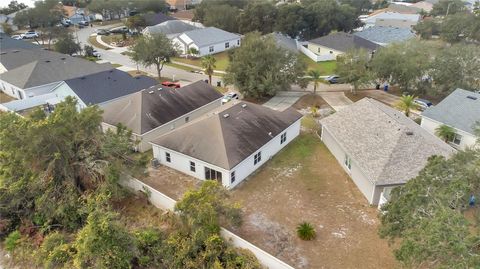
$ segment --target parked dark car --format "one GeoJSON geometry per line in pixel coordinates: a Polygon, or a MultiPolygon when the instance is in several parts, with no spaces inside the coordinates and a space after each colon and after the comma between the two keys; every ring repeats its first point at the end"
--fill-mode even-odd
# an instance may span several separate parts
{"type": "Polygon", "coordinates": [[[121,26],[123,27],[118,27],[110,29],[109,32],[113,34],[129,33],[129,29],[125,26],[121,26]]]}
{"type": "Polygon", "coordinates": [[[108,30],[104,29],[99,29],[96,31],[97,35],[109,35],[110,33],[108,30]]]}
{"type": "Polygon", "coordinates": [[[416,106],[420,109],[418,110],[422,110],[422,111],[433,105],[431,101],[424,99],[420,99],[418,98],[414,100],[414,103],[418,105],[416,106]]]}

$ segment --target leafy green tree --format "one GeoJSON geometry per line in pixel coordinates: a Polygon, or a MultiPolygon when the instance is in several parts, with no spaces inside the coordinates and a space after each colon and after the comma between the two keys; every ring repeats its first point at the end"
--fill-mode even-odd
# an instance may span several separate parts
{"type": "Polygon", "coordinates": [[[74,256],[74,263],[77,268],[131,268],[131,262],[134,256],[134,242],[132,237],[120,222],[119,224],[116,214],[106,211],[98,209],[89,214],[86,225],[78,232],[75,243],[76,252],[74,256]]]}
{"type": "Polygon", "coordinates": [[[307,74],[308,75],[310,80],[312,81],[314,85],[314,89],[313,93],[316,94],[316,91],[319,84],[322,80],[321,78],[321,74],[319,70],[309,70],[307,74]]]}
{"type": "Polygon", "coordinates": [[[152,12],[157,13],[161,12],[166,13],[168,12],[168,6],[164,0],[144,0],[140,1],[132,1],[128,3],[129,5],[130,10],[135,10],[142,13],[152,12]]]}
{"type": "Polygon", "coordinates": [[[68,32],[66,32],[60,37],[54,45],[55,52],[56,51],[65,54],[72,55],[81,51],[81,48],[80,44],[76,42],[72,34],[68,32]]]}
{"type": "Polygon", "coordinates": [[[413,27],[416,32],[424,39],[429,39],[434,35],[439,35],[440,31],[441,24],[438,20],[431,18],[433,19],[425,19],[421,21],[416,25],[413,27]]]}
{"type": "Polygon", "coordinates": [[[272,2],[268,1],[249,1],[245,9],[241,14],[238,19],[239,29],[240,33],[247,33],[255,31],[259,31],[263,34],[267,34],[273,32],[273,30],[277,16],[277,10],[275,6],[272,2]]]}
{"type": "Polygon", "coordinates": [[[170,61],[170,58],[176,55],[176,51],[170,39],[169,39],[163,34],[158,34],[156,35],[148,36],[144,36],[140,37],[130,50],[131,54],[130,58],[137,63],[144,65],[146,67],[150,66],[155,65],[158,74],[158,78],[161,79],[161,71],[163,68],[164,64],[170,61]]]}
{"type": "Polygon", "coordinates": [[[443,157],[431,157],[426,166],[419,174],[404,185],[392,190],[390,200],[382,209],[380,235],[394,241],[398,240],[397,248],[394,252],[396,258],[407,267],[421,267],[427,265],[432,268],[475,268],[480,262],[480,250],[477,245],[480,240],[479,219],[474,217],[470,218],[465,213],[469,210],[473,215],[478,214],[478,207],[469,208],[468,203],[471,194],[479,195],[480,189],[480,182],[478,178],[480,171],[480,150],[468,150],[459,152],[447,160],[443,157]]]}
{"type": "Polygon", "coordinates": [[[225,81],[228,84],[232,84],[240,90],[244,95],[257,98],[264,96],[273,96],[279,90],[285,90],[289,88],[292,83],[296,83],[303,75],[306,69],[305,63],[300,60],[296,54],[277,47],[275,42],[272,37],[267,37],[261,38],[260,33],[251,33],[246,35],[242,42],[242,46],[233,51],[230,63],[226,70],[225,81]]]}
{"type": "Polygon", "coordinates": [[[209,8],[204,17],[203,24],[210,27],[210,26],[215,27],[231,32],[238,32],[238,19],[240,11],[238,8],[225,4],[220,5],[213,5],[209,8]]]}
{"type": "Polygon", "coordinates": [[[298,4],[287,4],[285,5],[281,5],[278,9],[278,14],[275,23],[274,30],[282,33],[287,35],[292,38],[300,37],[307,27],[307,23],[305,20],[306,13],[305,9],[302,5],[298,4]]]}
{"type": "Polygon", "coordinates": [[[76,101],[72,98],[67,98],[64,102],[57,105],[55,111],[47,117],[40,109],[31,116],[24,118],[12,113],[0,113],[0,205],[0,215],[8,224],[6,230],[13,230],[20,224],[20,220],[28,220],[48,231],[54,227],[60,227],[65,230],[73,230],[83,225],[86,215],[85,209],[87,193],[98,193],[107,192],[114,196],[118,194],[119,173],[125,169],[131,170],[133,164],[125,161],[124,156],[130,152],[134,144],[130,141],[131,133],[121,130],[116,133],[111,132],[103,133],[99,127],[102,120],[100,108],[94,106],[78,111],[76,101]]]}
{"type": "Polygon", "coordinates": [[[3,14],[8,15],[15,12],[19,11],[28,7],[26,4],[22,3],[20,3],[16,0],[11,0],[7,7],[3,8],[0,9],[0,14],[3,14]]]}
{"type": "Polygon", "coordinates": [[[125,24],[129,29],[134,29],[138,32],[143,28],[147,26],[146,23],[145,19],[142,15],[138,14],[137,15],[128,17],[125,24]]]}
{"type": "Polygon", "coordinates": [[[147,228],[135,232],[134,234],[137,247],[138,251],[138,261],[141,266],[149,268],[158,268],[162,266],[163,254],[163,242],[166,238],[165,234],[161,231],[157,229],[153,228],[147,228]]]}
{"type": "Polygon", "coordinates": [[[455,130],[451,127],[447,125],[442,124],[435,129],[435,133],[438,137],[442,138],[445,142],[452,141],[455,136],[455,130]]]}
{"type": "MultiPolygon", "coordinates": [[[[234,10],[242,9],[247,5],[248,0],[203,0],[200,4],[196,5],[195,9],[193,11],[194,14],[193,21],[198,21],[202,23],[205,23],[206,16],[210,16],[213,18],[215,13],[212,11],[215,11],[215,6],[226,6],[230,7],[234,10]]],[[[221,16],[221,14],[216,14],[221,16]]]]}
{"type": "Polygon", "coordinates": [[[459,0],[441,0],[437,2],[439,3],[434,4],[433,7],[432,11],[429,13],[434,16],[441,16],[455,14],[466,10],[465,4],[463,1],[459,0]]]}
{"type": "Polygon", "coordinates": [[[416,97],[412,95],[402,95],[402,96],[398,102],[396,103],[396,107],[400,109],[404,112],[407,117],[410,115],[411,110],[416,108],[417,106],[415,102],[416,97]]]}
{"type": "Polygon", "coordinates": [[[445,17],[441,25],[440,33],[440,37],[444,40],[448,42],[453,43],[468,39],[475,40],[480,40],[480,17],[470,14],[456,13],[458,14],[450,15],[445,17]]]}
{"type": "Polygon", "coordinates": [[[12,35],[14,31],[13,31],[12,27],[7,23],[5,22],[0,24],[0,28],[4,31],[2,32],[8,35],[12,35]]]}
{"type": "Polygon", "coordinates": [[[64,12],[61,7],[56,0],[46,0],[42,1],[36,1],[34,7],[29,9],[22,10],[17,13],[14,19],[15,24],[21,27],[35,28],[39,28],[43,31],[52,27],[59,23],[64,15],[64,12]]]}
{"type": "Polygon", "coordinates": [[[356,9],[356,13],[360,15],[360,14],[364,14],[369,12],[372,8],[373,6],[372,1],[368,0],[340,0],[340,3],[352,6],[353,7],[356,9]]]}
{"type": "Polygon", "coordinates": [[[212,84],[212,77],[214,70],[216,66],[215,64],[216,62],[216,58],[210,55],[208,55],[203,57],[202,56],[201,63],[202,67],[204,70],[205,74],[207,74],[209,78],[209,83],[212,84]]]}
{"type": "Polygon", "coordinates": [[[371,55],[368,51],[364,50],[354,50],[341,55],[337,59],[337,65],[336,70],[337,74],[341,77],[342,81],[349,83],[353,85],[353,93],[356,94],[359,87],[371,84],[372,80],[372,75],[369,68],[371,55]]]}
{"type": "Polygon", "coordinates": [[[429,55],[435,53],[434,47],[426,46],[427,43],[411,41],[391,45],[378,51],[373,58],[370,65],[376,77],[384,80],[389,81],[393,84],[398,84],[403,90],[407,92],[414,89],[414,85],[425,75],[429,67],[431,59],[429,55]]]}

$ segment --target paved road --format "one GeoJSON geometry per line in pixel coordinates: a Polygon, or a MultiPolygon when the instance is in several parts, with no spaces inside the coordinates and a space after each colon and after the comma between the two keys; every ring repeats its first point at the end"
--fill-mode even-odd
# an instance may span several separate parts
{"type": "Polygon", "coordinates": [[[299,99],[304,95],[308,93],[306,92],[292,92],[280,91],[273,97],[270,100],[263,104],[265,106],[275,110],[282,111],[283,111],[290,107],[299,99]]]}
{"type": "Polygon", "coordinates": [[[387,104],[391,106],[395,106],[395,105],[400,99],[401,98],[397,96],[380,90],[364,90],[366,91],[361,91],[367,94],[367,96],[387,104]]]}
{"type": "Polygon", "coordinates": [[[341,92],[320,92],[318,93],[333,109],[337,111],[353,103],[350,99],[346,97],[343,91],[339,91],[341,92]]]}
{"type": "MultiPolygon", "coordinates": [[[[183,85],[202,80],[208,79],[208,76],[201,74],[192,73],[184,70],[175,68],[168,66],[164,66],[161,73],[163,77],[168,77],[176,80],[180,80],[181,84],[183,85]]],[[[110,50],[105,50],[98,48],[95,49],[100,52],[102,60],[105,60],[110,62],[119,64],[135,69],[137,68],[137,64],[131,60],[128,56],[123,55],[110,50]]],[[[79,42],[83,45],[88,44],[88,39],[91,35],[95,33],[96,29],[107,28],[111,28],[112,26],[101,26],[97,27],[88,27],[78,30],[77,33],[79,42]]],[[[147,68],[142,66],[138,66],[139,70],[149,73],[154,76],[157,76],[156,70],[154,66],[147,68]]],[[[212,80],[215,85],[221,78],[213,76],[212,80]]]]}

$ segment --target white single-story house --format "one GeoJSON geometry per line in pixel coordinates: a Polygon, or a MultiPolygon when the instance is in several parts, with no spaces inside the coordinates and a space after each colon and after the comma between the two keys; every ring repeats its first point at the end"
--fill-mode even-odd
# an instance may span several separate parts
{"type": "MultiPolygon", "coordinates": [[[[11,57],[6,57],[15,66],[17,61],[23,61],[27,63],[9,70],[0,74],[0,89],[6,94],[18,99],[25,99],[51,92],[55,88],[63,81],[74,78],[88,75],[112,69],[114,67],[109,63],[99,64],[76,57],[69,56],[64,54],[38,49],[33,49],[29,50],[18,50],[10,51],[11,57]]],[[[2,66],[4,60],[2,56],[2,66]]]]}
{"type": "Polygon", "coordinates": [[[246,102],[239,102],[233,101],[223,106],[222,110],[207,114],[204,118],[199,119],[172,131],[152,141],[154,158],[161,164],[172,168],[201,180],[216,180],[228,188],[233,188],[261,166],[299,135],[302,115],[292,108],[286,110],[282,112],[273,110],[263,106],[246,102]]]}
{"type": "Polygon", "coordinates": [[[365,17],[360,20],[365,24],[364,27],[365,28],[376,26],[392,27],[403,28],[410,28],[415,25],[420,21],[421,17],[419,14],[405,14],[397,12],[390,11],[387,9],[376,11],[365,17]]]}
{"type": "Polygon", "coordinates": [[[461,89],[457,89],[435,106],[432,106],[426,109],[422,114],[421,126],[431,134],[435,134],[437,128],[442,125],[446,125],[455,129],[455,135],[449,144],[458,149],[465,149],[474,146],[478,138],[475,133],[475,124],[478,123],[478,128],[480,128],[480,93],[477,93],[461,89]]]}
{"type": "Polygon", "coordinates": [[[215,54],[236,47],[240,46],[241,40],[241,36],[237,34],[232,33],[213,27],[208,27],[206,28],[197,29],[185,32],[173,38],[172,41],[178,48],[182,54],[188,54],[190,49],[193,48],[197,50],[200,57],[207,55],[215,54]]]}
{"type": "Polygon", "coordinates": [[[48,104],[53,105],[64,100],[68,96],[76,98],[78,102],[77,106],[79,110],[91,105],[98,105],[102,107],[107,103],[122,97],[152,86],[158,84],[156,80],[152,78],[144,76],[132,77],[126,72],[115,69],[105,71],[59,82],[45,93],[20,100],[17,100],[2,104],[2,109],[19,113],[23,110],[26,110],[34,107],[48,104]]]}
{"type": "Polygon", "coordinates": [[[365,98],[321,120],[322,132],[321,139],[343,168],[349,175],[370,204],[379,206],[388,201],[390,192],[393,188],[404,184],[409,180],[417,176],[420,171],[425,167],[429,158],[434,155],[448,157],[457,151],[437,137],[427,132],[403,113],[373,99],[365,98]]]}
{"type": "MultiPolygon", "coordinates": [[[[104,130],[115,128],[120,124],[126,127],[132,131],[133,140],[138,141],[137,150],[142,152],[151,148],[150,142],[156,138],[172,130],[190,122],[221,106],[221,100],[223,96],[210,85],[203,81],[199,81],[177,89],[168,88],[161,85],[153,86],[127,96],[109,103],[101,108],[104,110],[102,126],[104,130]]],[[[205,133],[210,133],[207,129],[205,133]]]]}
{"type": "Polygon", "coordinates": [[[351,34],[343,32],[330,33],[331,34],[314,39],[308,41],[306,47],[301,48],[301,51],[307,56],[316,62],[323,61],[329,61],[336,60],[338,56],[343,54],[350,50],[355,49],[364,49],[368,51],[374,51],[380,47],[379,45],[375,43],[358,36],[351,34]]]}
{"type": "Polygon", "coordinates": [[[151,26],[149,26],[142,30],[142,35],[149,35],[164,34],[167,38],[172,39],[185,32],[200,28],[195,25],[191,23],[186,22],[182,20],[170,20],[151,26]]]}

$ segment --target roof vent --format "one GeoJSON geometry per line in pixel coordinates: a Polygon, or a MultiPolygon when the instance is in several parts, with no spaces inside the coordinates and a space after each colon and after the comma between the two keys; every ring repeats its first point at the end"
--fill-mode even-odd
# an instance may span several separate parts
{"type": "Polygon", "coordinates": [[[160,91],[164,89],[162,87],[158,87],[157,90],[160,91]]]}
{"type": "Polygon", "coordinates": [[[0,55],[5,55],[7,53],[5,52],[1,52],[0,55]]]}
{"type": "Polygon", "coordinates": [[[50,63],[52,61],[49,60],[45,60],[45,63],[50,63]]]}
{"type": "Polygon", "coordinates": [[[268,135],[271,136],[272,136],[272,132],[269,132],[268,135]]]}
{"type": "Polygon", "coordinates": [[[83,77],[80,77],[81,80],[85,80],[87,78],[83,77]]]}
{"type": "Polygon", "coordinates": [[[411,136],[414,134],[412,131],[406,131],[406,135],[411,136]]]}
{"type": "Polygon", "coordinates": [[[246,108],[247,106],[247,104],[242,104],[242,106],[241,104],[242,108],[246,108]]]}
{"type": "Polygon", "coordinates": [[[16,53],[21,52],[18,50],[14,50],[11,52],[16,53]]]}
{"type": "Polygon", "coordinates": [[[59,59],[63,60],[67,60],[66,59],[65,57],[63,57],[59,59]]]}
{"type": "Polygon", "coordinates": [[[155,92],[153,91],[149,91],[149,94],[153,94],[155,92]]]}
{"type": "Polygon", "coordinates": [[[224,118],[228,118],[229,116],[228,112],[227,114],[224,114],[223,116],[224,118]]]}
{"type": "Polygon", "coordinates": [[[477,100],[477,97],[473,96],[469,96],[471,95],[467,96],[467,98],[473,100],[477,100]]]}
{"type": "Polygon", "coordinates": [[[141,78],[137,76],[137,77],[134,78],[138,80],[141,78]]]}
{"type": "Polygon", "coordinates": [[[108,72],[113,73],[113,69],[108,72]]]}

